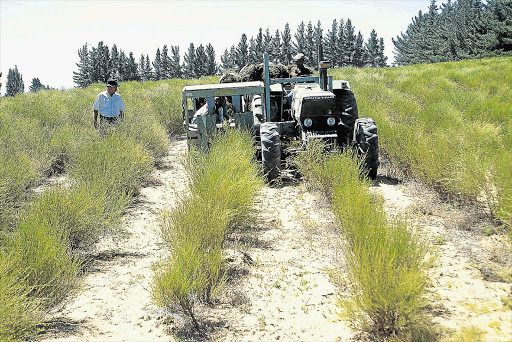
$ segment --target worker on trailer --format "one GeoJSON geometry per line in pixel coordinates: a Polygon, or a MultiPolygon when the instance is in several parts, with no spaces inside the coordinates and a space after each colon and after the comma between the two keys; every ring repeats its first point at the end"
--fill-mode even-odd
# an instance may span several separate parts
{"type": "Polygon", "coordinates": [[[313,69],[309,67],[304,65],[304,61],[305,57],[303,53],[299,53],[293,57],[294,62],[295,61],[296,65],[291,67],[290,70],[290,76],[293,77],[308,76],[312,76],[313,74],[313,69]]]}
{"type": "MultiPolygon", "coordinates": [[[[305,57],[303,53],[299,53],[293,57],[294,62],[295,60],[296,65],[290,67],[290,77],[294,78],[295,77],[309,76],[313,76],[313,68],[304,65],[304,61],[305,57]]],[[[294,82],[289,85],[290,90],[287,92],[286,97],[285,106],[287,109],[291,108],[292,99],[293,97],[293,92],[294,82]]]]}
{"type": "Polygon", "coordinates": [[[93,105],[93,109],[94,127],[98,129],[98,124],[97,120],[99,114],[100,120],[100,124],[107,123],[111,124],[116,122],[124,117],[125,105],[123,100],[119,94],[115,94],[119,85],[115,79],[109,79],[106,85],[106,90],[98,94],[95,101],[93,105]]]}

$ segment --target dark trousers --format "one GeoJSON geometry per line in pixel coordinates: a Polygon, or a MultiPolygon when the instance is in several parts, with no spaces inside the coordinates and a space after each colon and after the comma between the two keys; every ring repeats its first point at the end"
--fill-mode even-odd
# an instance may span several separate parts
{"type": "Polygon", "coordinates": [[[104,123],[108,123],[111,124],[115,123],[119,120],[119,116],[113,117],[109,117],[101,116],[100,114],[100,124],[104,123]]]}

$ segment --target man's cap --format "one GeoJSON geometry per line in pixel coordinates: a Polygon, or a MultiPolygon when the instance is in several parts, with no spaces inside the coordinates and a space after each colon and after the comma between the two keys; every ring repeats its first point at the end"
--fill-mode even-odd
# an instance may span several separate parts
{"type": "Polygon", "coordinates": [[[106,86],[108,87],[112,87],[113,86],[118,87],[119,85],[115,79],[109,79],[107,82],[106,86]]]}
{"type": "Polygon", "coordinates": [[[299,53],[293,57],[293,60],[296,61],[300,60],[304,60],[304,56],[305,57],[303,53],[299,53]]]}

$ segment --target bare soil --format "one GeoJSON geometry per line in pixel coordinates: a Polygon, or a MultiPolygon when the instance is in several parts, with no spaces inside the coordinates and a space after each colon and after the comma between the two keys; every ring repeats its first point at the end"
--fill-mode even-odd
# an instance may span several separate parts
{"type": "MultiPolygon", "coordinates": [[[[230,236],[226,247],[226,258],[229,270],[227,284],[214,305],[198,307],[197,314],[203,327],[201,332],[191,330],[188,321],[159,309],[151,301],[152,266],[165,256],[165,250],[158,235],[160,211],[173,206],[177,198],[186,192],[186,178],[180,162],[180,155],[186,152],[186,140],[179,140],[173,143],[168,156],[162,160],[150,183],[142,189],[138,201],[124,218],[125,236],[103,241],[99,246],[93,262],[84,278],[82,291],[53,313],[45,333],[40,336],[42,341],[153,341],[196,340],[238,341],[271,340],[306,341],[345,341],[365,339],[342,318],[337,302],[338,294],[346,289],[335,286],[333,275],[343,273],[343,258],[339,245],[342,238],[326,202],[320,195],[310,192],[301,182],[289,180],[278,186],[263,188],[255,206],[259,218],[253,227],[241,228],[230,236]]],[[[512,309],[504,305],[505,298],[512,299],[512,289],[507,276],[512,264],[509,242],[487,218],[480,214],[481,210],[442,202],[435,193],[414,182],[402,182],[380,175],[372,190],[384,196],[389,216],[407,214],[413,226],[430,241],[438,257],[431,271],[431,284],[428,295],[431,301],[430,312],[443,340],[459,340],[476,336],[483,341],[510,341],[512,337],[512,309]]]]}

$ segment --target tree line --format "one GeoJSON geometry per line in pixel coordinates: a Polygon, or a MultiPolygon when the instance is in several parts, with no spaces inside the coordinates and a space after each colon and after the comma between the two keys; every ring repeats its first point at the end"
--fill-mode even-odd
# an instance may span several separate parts
{"type": "MultiPolygon", "coordinates": [[[[24,92],[24,83],[22,75],[19,71],[16,65],[13,69],[9,69],[7,77],[6,90],[5,96],[14,96],[24,92]]],[[[39,78],[33,78],[30,86],[29,87],[30,92],[36,92],[42,89],[52,89],[49,85],[45,86],[42,84],[39,78]]],[[[0,83],[0,92],[2,87],[2,83],[0,83]]],[[[3,75],[0,71],[0,77],[3,75]]]]}
{"type": "Polygon", "coordinates": [[[292,38],[288,22],[281,33],[278,28],[272,35],[268,27],[264,33],[261,27],[256,36],[249,39],[243,34],[237,46],[232,45],[230,49],[226,49],[220,58],[222,70],[233,69],[239,69],[248,64],[262,63],[262,53],[268,53],[270,61],[275,63],[290,64],[294,55],[298,53],[304,53],[305,63],[317,69],[318,53],[317,47],[321,40],[324,48],[324,59],[331,61],[332,67],[362,67],[366,66],[379,67],[385,67],[387,58],[384,54],[384,43],[383,38],[379,39],[375,30],[371,32],[369,39],[365,42],[360,30],[357,35],[350,19],[345,22],[342,18],[338,23],[335,18],[330,28],[323,38],[323,29],[319,20],[315,26],[311,21],[306,25],[303,21],[299,24],[295,33],[292,38]]]}
{"type": "MultiPolygon", "coordinates": [[[[162,49],[158,48],[152,61],[148,54],[142,54],[137,62],[132,52],[126,53],[115,45],[110,48],[101,41],[97,47],[89,47],[87,43],[78,50],[79,62],[77,64],[78,70],[74,72],[73,81],[81,88],[97,82],[106,82],[110,77],[122,81],[143,81],[176,78],[195,78],[214,75],[230,69],[240,70],[243,66],[262,62],[263,53],[268,53],[272,62],[288,65],[292,62],[292,57],[299,52],[304,53],[306,64],[317,67],[317,46],[322,38],[323,30],[319,20],[314,27],[310,21],[307,25],[301,22],[292,38],[288,22],[281,33],[278,28],[272,35],[268,27],[264,33],[261,27],[255,37],[248,38],[244,32],[237,46],[233,45],[220,56],[220,65],[216,61],[215,48],[210,44],[196,46],[191,43],[181,59],[179,46],[170,46],[164,45],[162,49]]],[[[369,39],[365,42],[360,30],[357,35],[350,19],[343,20],[334,20],[323,41],[324,51],[324,58],[332,62],[333,67],[344,67],[348,66],[361,67],[366,66],[385,67],[387,58],[384,54],[384,42],[382,38],[379,39],[375,30],[371,32],[369,39]]]]}
{"type": "Polygon", "coordinates": [[[489,0],[485,3],[481,0],[449,0],[437,7],[437,0],[432,0],[426,14],[421,11],[412,20],[406,31],[402,33],[393,40],[396,65],[405,65],[421,63],[431,63],[506,55],[512,55],[512,0],[489,0]]]}

